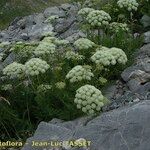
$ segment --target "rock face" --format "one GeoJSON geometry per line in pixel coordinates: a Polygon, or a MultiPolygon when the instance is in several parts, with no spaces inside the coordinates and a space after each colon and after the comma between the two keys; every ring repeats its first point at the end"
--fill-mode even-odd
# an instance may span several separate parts
{"type": "Polygon", "coordinates": [[[28,16],[20,18],[19,17],[14,20],[6,30],[1,31],[0,36],[0,42],[3,41],[18,41],[39,40],[43,34],[49,32],[53,31],[59,34],[60,37],[65,38],[72,39],[72,37],[79,37],[76,35],[82,36],[82,35],[79,30],[77,20],[77,10],[78,12],[80,6],[73,4],[75,5],[69,4],[63,4],[60,6],[50,7],[46,9],[43,13],[38,13],[28,16]],[[44,22],[48,17],[52,16],[53,15],[58,15],[59,17],[59,19],[52,25],[49,24],[44,22]]]}
{"type": "Polygon", "coordinates": [[[146,96],[150,90],[150,59],[150,44],[146,44],[148,45],[144,45],[139,51],[135,60],[135,64],[132,66],[124,70],[121,76],[122,76],[123,80],[127,83],[127,85],[132,92],[141,95],[146,96]],[[146,89],[145,86],[147,85],[149,85],[146,89]],[[140,92],[141,91],[143,92],[140,92]]]}
{"type": "MultiPolygon", "coordinates": [[[[95,118],[86,117],[72,121],[67,122],[63,122],[59,120],[53,120],[49,123],[41,122],[36,131],[33,137],[29,138],[27,141],[28,145],[25,145],[21,150],[43,150],[44,147],[32,147],[31,145],[32,141],[48,141],[59,140],[57,141],[66,140],[75,140],[81,138],[91,141],[91,145],[89,150],[130,150],[128,149],[135,150],[149,150],[150,136],[149,137],[150,131],[150,101],[144,101],[139,103],[114,110],[103,114],[95,118]]],[[[74,150],[72,149],[78,150],[80,149],[84,150],[84,148],[69,148],[69,150],[74,150]]],[[[46,150],[50,150],[50,147],[45,147],[46,150]]]]}

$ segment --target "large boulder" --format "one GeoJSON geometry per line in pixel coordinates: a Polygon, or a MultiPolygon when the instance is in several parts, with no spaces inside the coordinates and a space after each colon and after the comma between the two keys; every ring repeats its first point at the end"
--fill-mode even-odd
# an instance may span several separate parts
{"type": "MultiPolygon", "coordinates": [[[[65,122],[59,121],[54,123],[54,121],[47,123],[41,122],[36,131],[33,137],[29,138],[27,141],[28,144],[25,144],[22,150],[42,150],[45,148],[40,146],[34,147],[36,146],[31,146],[32,141],[47,141],[49,142],[55,140],[59,141],[70,140],[76,140],[82,138],[87,139],[85,140],[91,141],[90,150],[130,150],[128,149],[137,150],[149,150],[150,142],[150,127],[149,129],[150,123],[150,100],[145,101],[141,102],[114,110],[109,112],[104,113],[96,118],[85,117],[74,121],[65,122]]],[[[79,148],[67,148],[70,150],[77,149],[75,150],[83,149],[85,148],[79,148]]],[[[49,146],[44,149],[50,149],[49,146]]]]}

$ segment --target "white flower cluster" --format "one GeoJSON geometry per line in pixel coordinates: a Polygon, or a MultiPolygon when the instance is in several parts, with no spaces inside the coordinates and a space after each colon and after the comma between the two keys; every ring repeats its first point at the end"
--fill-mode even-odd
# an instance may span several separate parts
{"type": "Polygon", "coordinates": [[[13,88],[12,84],[6,84],[2,86],[1,89],[1,90],[6,91],[12,90],[13,88]]]}
{"type": "Polygon", "coordinates": [[[111,53],[114,57],[116,61],[120,64],[126,64],[127,60],[128,60],[126,55],[124,51],[121,49],[114,47],[110,49],[111,53]]]}
{"type": "Polygon", "coordinates": [[[51,43],[55,43],[54,42],[56,39],[56,37],[52,36],[47,36],[49,37],[44,37],[44,38],[41,42],[51,43]]]}
{"type": "Polygon", "coordinates": [[[129,29],[126,23],[123,23],[113,22],[109,25],[109,29],[113,32],[118,33],[116,32],[122,31],[129,32],[129,29]]]}
{"type": "Polygon", "coordinates": [[[58,46],[65,45],[69,44],[69,41],[67,40],[60,40],[56,38],[57,39],[53,42],[58,46]]]}
{"type": "Polygon", "coordinates": [[[69,44],[69,41],[67,40],[61,40],[53,36],[49,36],[45,37],[42,41],[43,42],[50,43],[48,44],[52,43],[58,46],[65,45],[69,44]]]}
{"type": "Polygon", "coordinates": [[[105,99],[100,90],[99,90],[93,86],[91,85],[87,85],[80,87],[76,92],[76,93],[74,101],[77,105],[78,110],[79,109],[82,109],[83,112],[89,114],[95,114],[96,112],[100,112],[102,107],[104,106],[104,103],[105,99]]]}
{"type": "Polygon", "coordinates": [[[116,65],[117,61],[119,64],[125,64],[127,61],[127,57],[123,50],[118,48],[109,48],[111,49],[100,50],[95,53],[91,58],[91,60],[97,64],[100,64],[104,66],[115,65],[116,65]]]}
{"type": "Polygon", "coordinates": [[[34,54],[37,56],[46,56],[53,55],[55,53],[56,47],[53,43],[49,42],[50,43],[46,42],[40,42],[40,43],[36,49],[35,48],[34,54]]]}
{"type": "Polygon", "coordinates": [[[64,89],[66,85],[66,83],[64,82],[57,82],[55,85],[57,89],[64,89]]]}
{"type": "Polygon", "coordinates": [[[25,64],[25,71],[26,75],[35,76],[40,74],[41,73],[45,73],[50,67],[47,63],[47,62],[38,58],[33,58],[31,59],[27,62],[25,64]]]}
{"type": "Polygon", "coordinates": [[[139,5],[137,1],[135,0],[119,0],[117,3],[120,8],[125,8],[129,11],[135,10],[136,12],[137,10],[139,5]]]}
{"type": "Polygon", "coordinates": [[[91,67],[87,65],[85,66],[78,65],[76,66],[70,71],[69,72],[66,76],[67,79],[71,79],[70,80],[71,83],[84,80],[91,80],[91,79],[94,75],[91,71],[91,67]]]}
{"type": "Polygon", "coordinates": [[[103,85],[107,83],[107,79],[103,77],[99,77],[99,81],[101,85],[103,85]]]}
{"type": "Polygon", "coordinates": [[[74,42],[74,46],[78,49],[80,50],[85,49],[85,50],[93,47],[94,45],[95,47],[95,43],[90,40],[86,38],[80,38],[74,42]]]}
{"type": "Polygon", "coordinates": [[[87,16],[90,12],[94,10],[93,8],[82,8],[82,9],[78,11],[78,15],[85,16],[87,16]]]}
{"type": "Polygon", "coordinates": [[[65,58],[69,60],[83,60],[85,57],[83,55],[79,55],[79,54],[72,51],[67,51],[65,55],[65,58]]]}
{"type": "Polygon", "coordinates": [[[25,66],[19,63],[15,62],[14,62],[10,64],[3,69],[3,74],[9,76],[11,78],[18,78],[22,77],[23,74],[25,69],[25,66]]]}
{"type": "Polygon", "coordinates": [[[56,33],[55,32],[49,31],[50,32],[45,32],[41,35],[44,37],[55,36],[56,33]]]}
{"type": "Polygon", "coordinates": [[[91,11],[88,15],[86,19],[87,20],[90,25],[91,23],[91,26],[94,26],[99,27],[108,25],[110,20],[111,20],[111,18],[109,14],[102,10],[93,10],[95,11],[91,11]]]}
{"type": "Polygon", "coordinates": [[[39,93],[43,93],[47,92],[47,91],[52,89],[52,86],[48,84],[42,84],[38,86],[37,89],[38,94],[39,93]]]}
{"type": "Polygon", "coordinates": [[[60,17],[57,15],[53,15],[49,17],[45,20],[45,23],[51,23],[60,17]]]}

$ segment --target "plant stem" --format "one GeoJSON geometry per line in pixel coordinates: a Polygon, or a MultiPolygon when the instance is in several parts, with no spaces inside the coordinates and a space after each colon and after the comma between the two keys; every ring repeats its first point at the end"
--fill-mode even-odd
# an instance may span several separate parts
{"type": "Polygon", "coordinates": [[[99,28],[98,30],[98,45],[102,44],[101,43],[101,33],[99,28]]]}

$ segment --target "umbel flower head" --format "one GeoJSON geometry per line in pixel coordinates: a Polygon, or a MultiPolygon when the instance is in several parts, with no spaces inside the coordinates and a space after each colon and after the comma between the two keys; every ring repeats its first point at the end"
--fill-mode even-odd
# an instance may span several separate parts
{"type": "Polygon", "coordinates": [[[56,46],[52,43],[50,42],[51,43],[45,42],[41,42],[35,50],[34,53],[36,56],[44,56],[49,55],[47,56],[52,55],[55,53],[56,46]]]}
{"type": "Polygon", "coordinates": [[[80,38],[74,42],[74,46],[78,49],[81,50],[86,49],[84,50],[91,48],[96,44],[90,40],[86,38],[80,38]]]}
{"type": "Polygon", "coordinates": [[[115,65],[116,63],[116,61],[114,57],[110,52],[111,51],[97,51],[91,58],[91,60],[97,64],[98,66],[98,64],[102,64],[104,66],[115,65]]]}
{"type": "Polygon", "coordinates": [[[91,114],[95,114],[96,112],[100,112],[102,107],[103,107],[105,103],[105,99],[100,90],[91,85],[85,85],[81,87],[76,91],[76,93],[74,101],[77,105],[77,108],[82,110],[84,113],[91,114]]]}
{"type": "Polygon", "coordinates": [[[1,90],[6,91],[12,90],[13,88],[12,84],[6,84],[2,86],[1,89],[1,90]]]}
{"type": "Polygon", "coordinates": [[[91,58],[91,60],[97,64],[97,65],[99,64],[104,66],[115,65],[116,65],[117,61],[119,64],[125,64],[127,61],[127,57],[123,50],[118,48],[112,48],[108,49],[110,48],[106,49],[105,47],[105,50],[100,50],[95,53],[91,58]]]}
{"type": "Polygon", "coordinates": [[[84,80],[91,80],[91,79],[94,75],[91,71],[91,67],[87,65],[88,66],[84,66],[78,65],[76,66],[70,71],[69,72],[66,76],[67,79],[71,79],[70,80],[71,83],[84,80]]]}
{"type": "Polygon", "coordinates": [[[69,41],[67,40],[60,40],[56,38],[54,42],[57,46],[65,45],[69,44],[69,41]]]}
{"type": "Polygon", "coordinates": [[[89,7],[85,8],[82,8],[82,9],[78,11],[78,15],[85,16],[87,16],[90,12],[94,10],[93,8],[87,8],[89,7]]]}
{"type": "Polygon", "coordinates": [[[50,67],[47,63],[47,62],[41,59],[37,58],[33,58],[31,59],[27,62],[25,64],[25,71],[26,75],[35,76],[40,74],[41,73],[45,73],[49,68],[50,67]]]}
{"type": "Polygon", "coordinates": [[[83,55],[79,55],[79,54],[72,51],[67,51],[65,55],[65,58],[69,60],[83,60],[85,57],[83,55]]]}
{"type": "Polygon", "coordinates": [[[120,31],[129,32],[129,29],[126,23],[122,23],[114,22],[110,24],[109,27],[109,28],[112,32],[117,33],[120,31]]]}
{"type": "Polygon", "coordinates": [[[42,35],[42,37],[48,37],[55,36],[57,34],[54,32],[50,31],[48,32],[44,32],[42,35]]]}
{"type": "Polygon", "coordinates": [[[111,54],[113,55],[116,61],[120,64],[126,64],[127,60],[127,57],[124,51],[121,49],[114,47],[110,49],[111,54]]]}
{"type": "Polygon", "coordinates": [[[47,92],[47,91],[52,89],[52,86],[48,84],[42,84],[38,86],[37,89],[38,94],[39,93],[43,93],[47,92]]]}
{"type": "Polygon", "coordinates": [[[18,78],[22,77],[23,74],[25,69],[25,66],[19,63],[15,62],[14,62],[10,64],[3,69],[3,74],[9,76],[11,78],[18,78]]]}
{"type": "Polygon", "coordinates": [[[135,10],[136,12],[137,10],[139,5],[137,1],[135,0],[119,0],[117,3],[120,8],[125,8],[129,11],[135,10]]]}
{"type": "Polygon", "coordinates": [[[111,18],[109,14],[102,10],[93,10],[95,11],[91,11],[88,15],[86,19],[91,26],[98,27],[104,26],[108,25],[110,20],[111,20],[111,18]]]}
{"type": "Polygon", "coordinates": [[[66,83],[64,82],[57,82],[55,85],[57,89],[64,89],[66,85],[66,83]]]}

